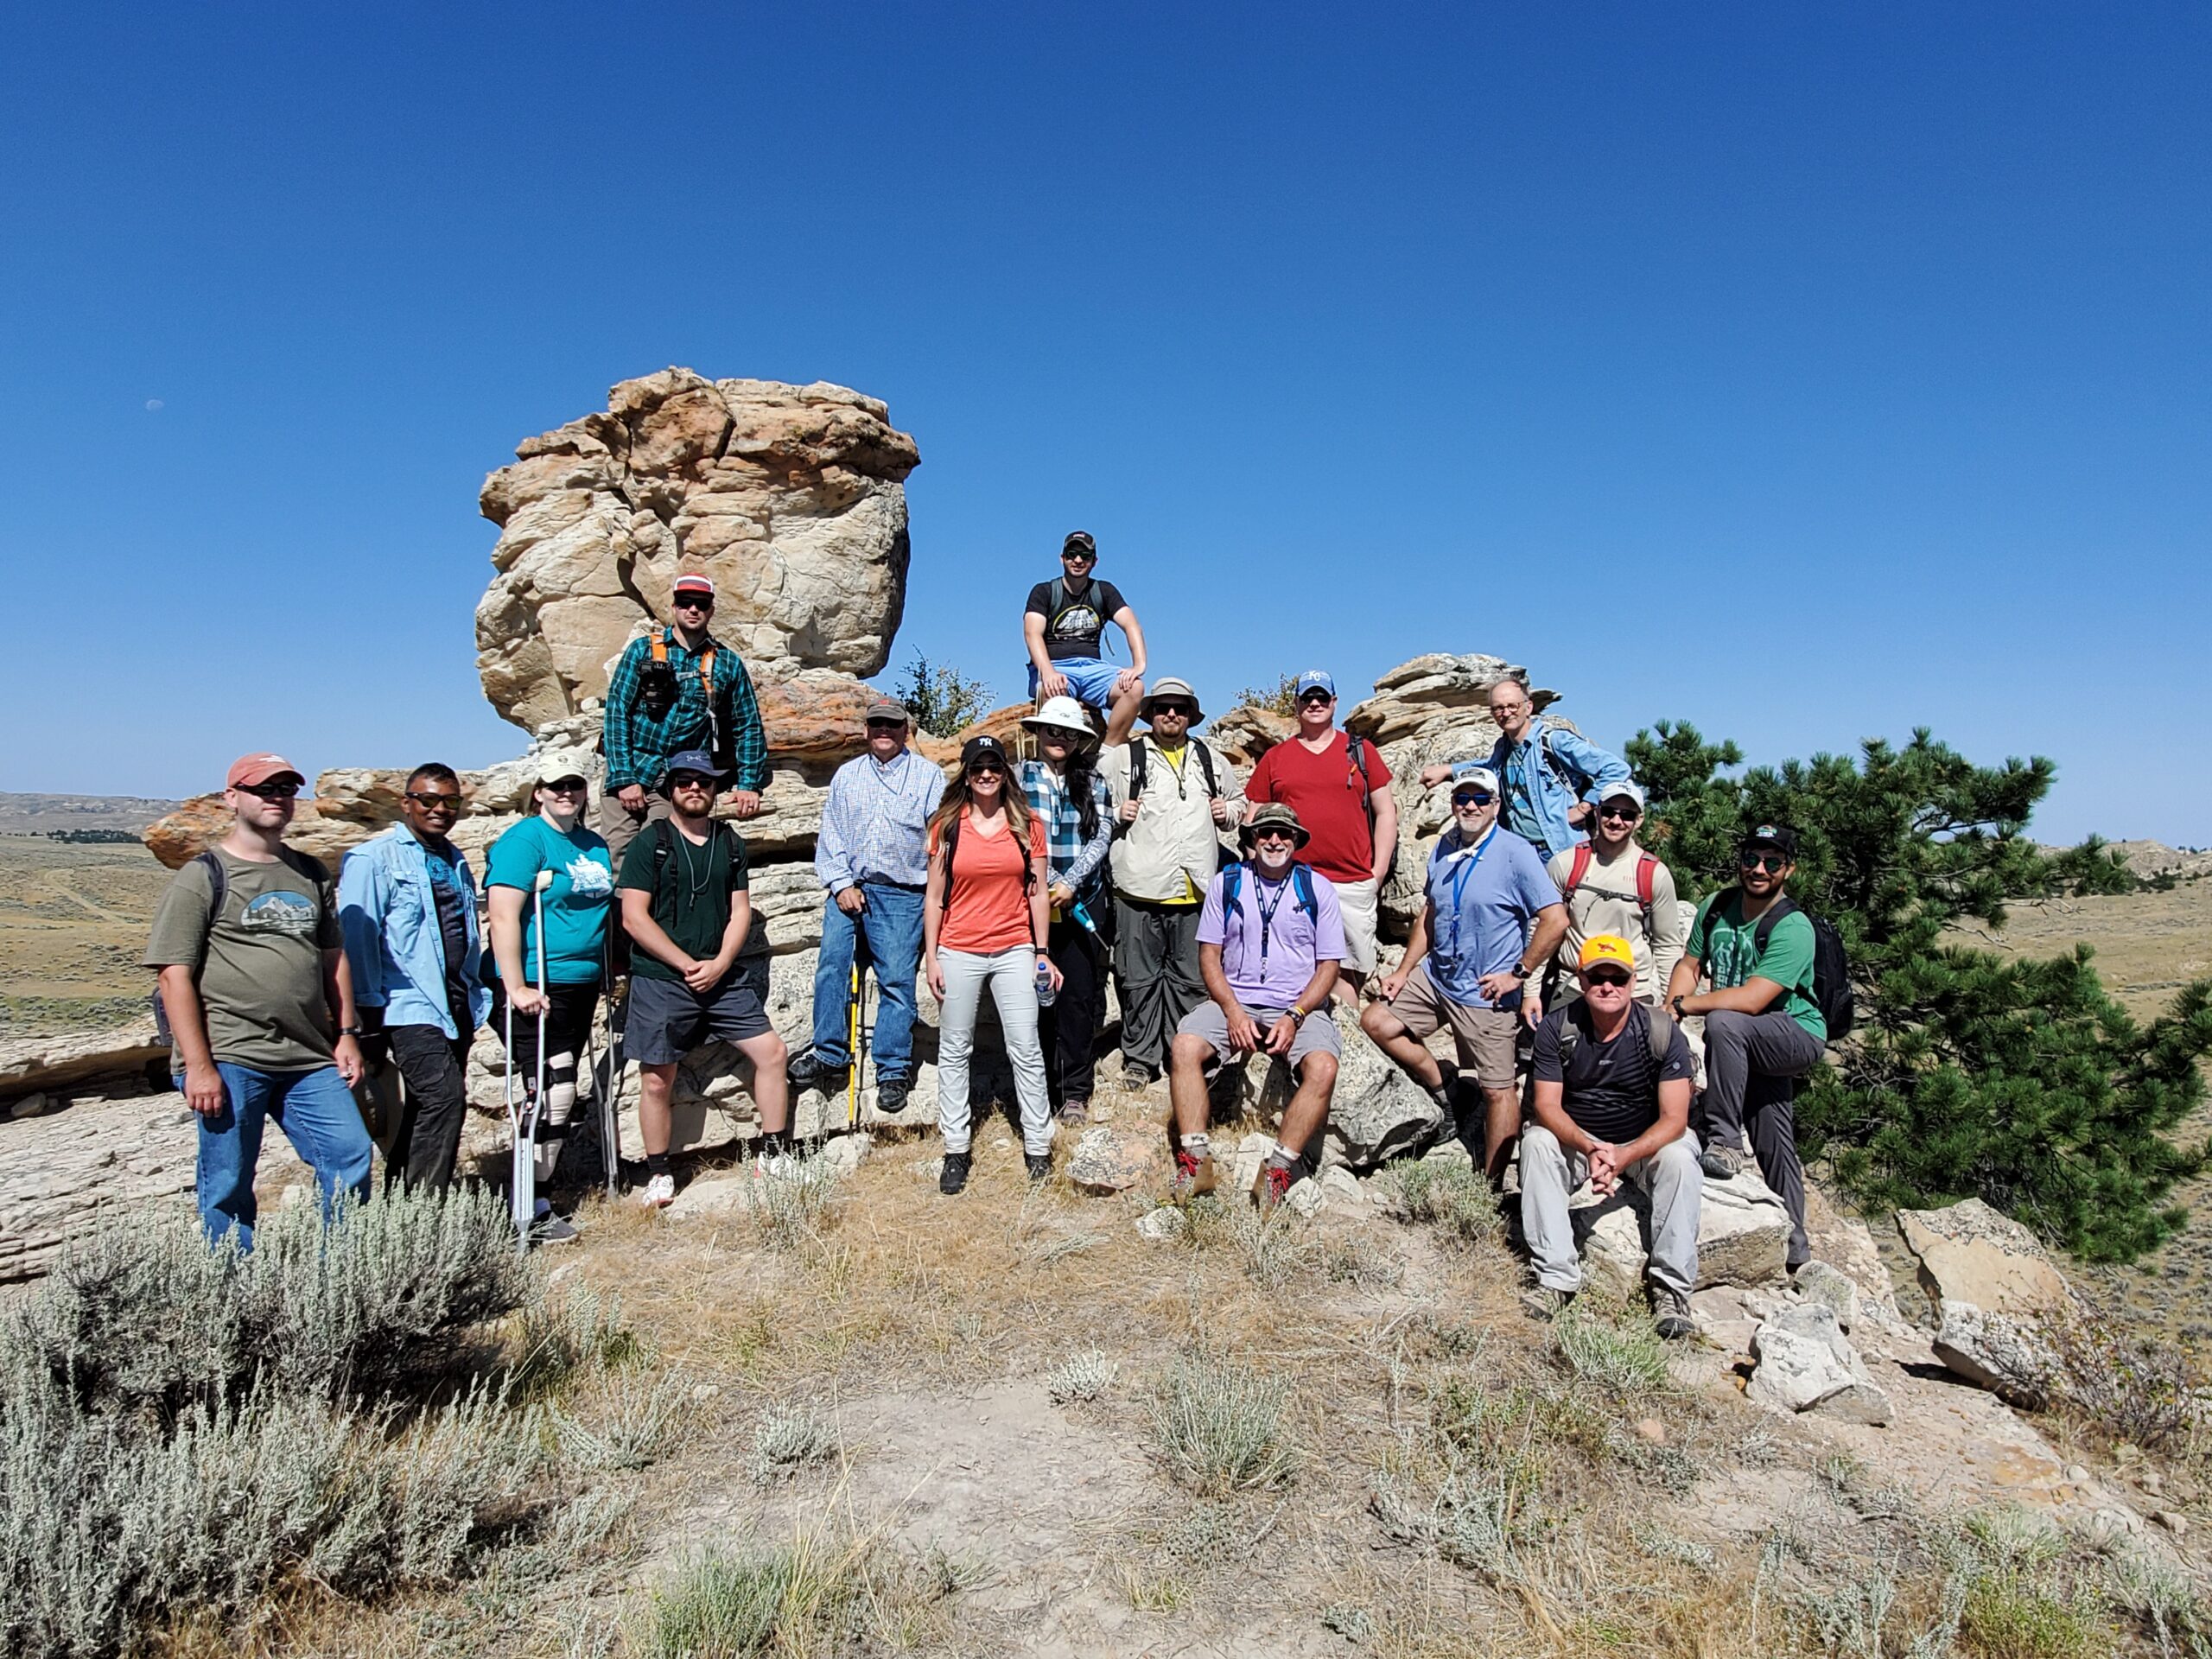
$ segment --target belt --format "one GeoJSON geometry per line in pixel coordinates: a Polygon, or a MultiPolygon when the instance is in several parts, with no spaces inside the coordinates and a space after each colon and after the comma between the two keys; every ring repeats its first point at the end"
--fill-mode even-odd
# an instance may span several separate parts
{"type": "Polygon", "coordinates": [[[925,891],[925,883],[909,883],[878,876],[861,876],[857,882],[861,886],[890,887],[903,891],[918,893],[925,891]]]}

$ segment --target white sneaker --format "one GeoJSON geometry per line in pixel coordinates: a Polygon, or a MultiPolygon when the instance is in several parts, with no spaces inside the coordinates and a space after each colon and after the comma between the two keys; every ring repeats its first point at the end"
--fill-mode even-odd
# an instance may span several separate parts
{"type": "Polygon", "coordinates": [[[640,1203],[645,1207],[658,1209],[664,1208],[671,1204],[676,1193],[672,1176],[660,1173],[651,1178],[641,1193],[640,1203]]]}
{"type": "Polygon", "coordinates": [[[756,1154],[753,1173],[756,1180],[770,1179],[787,1179],[797,1173],[797,1162],[789,1154],[756,1154]]]}

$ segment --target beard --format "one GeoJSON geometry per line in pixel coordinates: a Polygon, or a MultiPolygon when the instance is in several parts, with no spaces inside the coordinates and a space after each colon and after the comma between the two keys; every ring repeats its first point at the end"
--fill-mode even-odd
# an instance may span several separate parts
{"type": "Polygon", "coordinates": [[[1255,849],[1255,860],[1260,868],[1270,876],[1280,876],[1287,871],[1294,859],[1294,850],[1255,849]]]}

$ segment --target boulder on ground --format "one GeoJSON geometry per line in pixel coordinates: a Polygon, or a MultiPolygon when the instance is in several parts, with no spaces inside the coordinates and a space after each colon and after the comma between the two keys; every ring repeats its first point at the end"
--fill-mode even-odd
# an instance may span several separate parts
{"type": "MultiPolygon", "coordinates": [[[[1789,1226],[1787,1210],[1751,1167],[1727,1181],[1706,1180],[1699,1219],[1699,1274],[1695,1288],[1725,1285],[1745,1287],[1780,1282],[1783,1279],[1789,1226]]],[[[1569,1198],[1570,1219],[1589,1274],[1625,1296],[1639,1293],[1643,1284],[1650,1228],[1649,1200],[1638,1183],[1624,1180],[1611,1197],[1599,1197],[1586,1181],[1569,1198]]]]}
{"type": "Polygon", "coordinates": [[[1937,1358],[1953,1371],[2013,1403],[2032,1408],[2046,1402],[2055,1361],[2041,1327],[2049,1320],[2067,1318],[2077,1305],[2072,1291],[2046,1252],[2028,1230],[1976,1198],[1938,1209],[1899,1211],[1897,1223],[1917,1261],[1919,1282],[1932,1301],[1938,1327],[1932,1344],[1937,1358]]]}
{"type": "Polygon", "coordinates": [[[1942,1305],[1931,1346],[1937,1359],[1955,1374],[2022,1408],[2037,1409],[2048,1404],[2058,1363],[2036,1319],[1992,1313],[1964,1301],[1945,1300],[1942,1305]]]}
{"type": "Polygon", "coordinates": [[[149,1074],[164,1077],[170,1055],[168,1046],[156,1042],[151,1013],[139,1019],[106,1030],[12,1039],[0,1043],[0,1102],[16,1101],[36,1094],[62,1093],[106,1083],[143,1082],[149,1074]]]}
{"type": "Polygon", "coordinates": [[[1887,1395],[1874,1384],[1861,1359],[1843,1334],[1832,1311],[1822,1304],[1805,1303],[1783,1308],[1764,1317],[1751,1337],[1751,1351],[1757,1365],[1745,1392],[1753,1402],[1788,1414],[1815,1411],[1875,1426],[1887,1426],[1895,1414],[1887,1395]]]}
{"type": "Polygon", "coordinates": [[[1164,1183],[1166,1178],[1167,1154],[1165,1137],[1155,1130],[1099,1124],[1084,1130],[1068,1161],[1065,1173],[1071,1183],[1085,1192],[1106,1196],[1164,1183]]]}
{"type": "MultiPolygon", "coordinates": [[[[1364,1173],[1397,1157],[1419,1155],[1449,1135],[1451,1127],[1438,1103],[1360,1032],[1357,1017],[1334,1001],[1330,1012],[1337,1025],[1343,1048],[1325,1137],[1329,1150],[1356,1171],[1364,1173]]],[[[1296,1079],[1287,1064],[1263,1054],[1254,1054],[1239,1065],[1225,1067],[1215,1084],[1217,1122],[1243,1110],[1275,1121],[1295,1091],[1296,1079]]],[[[1318,1167],[1327,1160],[1327,1153],[1309,1159],[1318,1167]]]]}

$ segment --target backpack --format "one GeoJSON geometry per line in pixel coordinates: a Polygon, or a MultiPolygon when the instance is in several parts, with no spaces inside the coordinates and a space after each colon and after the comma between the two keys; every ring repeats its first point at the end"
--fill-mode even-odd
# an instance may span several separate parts
{"type": "Polygon", "coordinates": [[[1579,798],[1596,781],[1572,762],[1554,753],[1550,742],[1553,729],[1548,721],[1539,719],[1537,742],[1541,762],[1550,771],[1555,779],[1579,798]]]}
{"type": "MultiPolygon", "coordinates": [[[[1647,1008],[1649,1050],[1655,1070],[1663,1065],[1670,1049],[1675,1027],[1672,1014],[1663,1007],[1647,1008]]],[[[1563,1015],[1558,1039],[1559,1054],[1563,1073],[1567,1061],[1579,1040],[1580,1032],[1573,1018],[1571,1007],[1563,1015]]]]}
{"type": "MultiPolygon", "coordinates": [[[[674,856],[677,831],[671,821],[662,818],[647,824],[646,832],[654,836],[652,852],[654,895],[658,895],[666,868],[674,856]]],[[[745,944],[749,946],[754,935],[766,928],[766,915],[756,907],[745,944]]],[[[710,820],[710,847],[725,831],[734,836],[737,834],[721,820],[710,820]]],[[[744,945],[741,945],[741,956],[747,954],[744,945]]]]}
{"type": "MultiPolygon", "coordinates": [[[[940,842],[944,862],[945,874],[941,913],[949,913],[952,903],[954,881],[954,860],[961,823],[965,816],[964,810],[956,814],[946,822],[940,842]]],[[[1033,893],[1035,883],[1034,861],[1024,846],[1022,861],[1022,890],[1026,902],[1033,893]]],[[[1033,944],[1037,944],[1033,910],[1025,902],[1025,912],[1029,916],[1033,944]]],[[[1009,820],[1008,830],[1012,833],[1013,826],[1009,820]]]]}
{"type": "MultiPolygon", "coordinates": [[[[1293,861],[1290,878],[1294,909],[1303,910],[1318,928],[1318,903],[1311,868],[1301,861],[1293,861]]],[[[1222,873],[1224,929],[1228,916],[1241,915],[1240,903],[1243,871],[1247,866],[1240,861],[1224,866],[1222,873]]]]}
{"type": "MultiPolygon", "coordinates": [[[[1147,738],[1135,741],[1129,745],[1128,793],[1132,799],[1141,797],[1145,790],[1147,774],[1147,753],[1152,741],[1147,738]]],[[[1185,741],[1196,756],[1204,776],[1208,798],[1217,798],[1222,794],[1210,746],[1192,737],[1185,741]]]]}
{"type": "MultiPolygon", "coordinates": [[[[1815,938],[1813,1001],[1821,1014],[1830,1043],[1847,1037],[1855,1021],[1855,993],[1849,977],[1847,959],[1840,933],[1830,920],[1806,911],[1785,893],[1776,900],[1757,923],[1754,932],[1755,952],[1763,956],[1776,925],[1789,913],[1803,913],[1811,925],[1815,938]]],[[[1708,944],[1713,916],[1726,900],[1726,892],[1716,896],[1707,912],[1708,944]]]]}
{"type": "MultiPolygon", "coordinates": [[[[211,892],[207,921],[201,931],[193,966],[193,976],[195,990],[203,970],[213,926],[219,918],[227,897],[228,874],[217,852],[210,847],[188,861],[207,868],[211,892]]],[[[288,847],[279,847],[278,861],[314,885],[319,912],[326,908],[327,871],[317,862],[288,847]]],[[[175,1048],[175,1035],[158,987],[149,998],[155,1021],[156,1043],[175,1048]]]]}
{"type": "MultiPolygon", "coordinates": [[[[1642,918],[1648,934],[1652,918],[1656,876],[1659,863],[1656,857],[1640,849],[1636,874],[1636,895],[1642,918]]],[[[1562,902],[1569,900],[1584,880],[1593,855],[1589,843],[1582,842],[1573,849],[1571,867],[1561,889],[1562,902]]]]}

